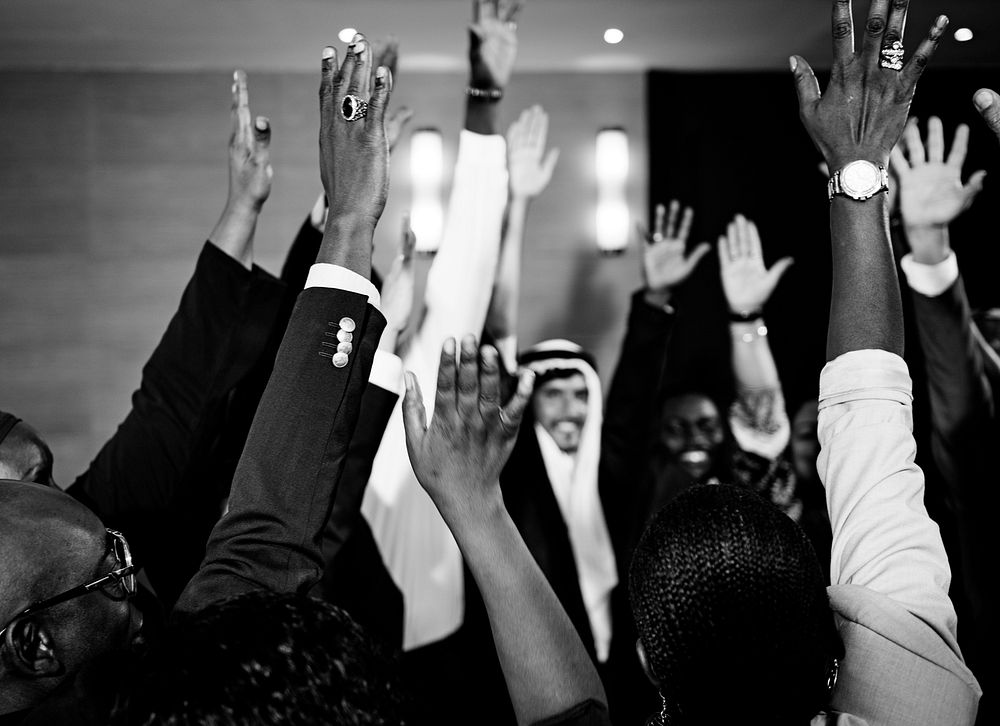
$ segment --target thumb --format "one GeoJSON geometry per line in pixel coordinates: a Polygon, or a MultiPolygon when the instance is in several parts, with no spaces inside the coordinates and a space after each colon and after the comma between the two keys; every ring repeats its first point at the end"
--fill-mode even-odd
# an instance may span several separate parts
{"type": "Polygon", "coordinates": [[[258,116],[255,121],[254,126],[254,136],[258,144],[264,148],[268,148],[271,140],[271,125],[269,119],[263,116],[258,116]]]}
{"type": "Polygon", "coordinates": [[[402,407],[403,423],[407,448],[412,462],[415,451],[419,451],[420,446],[427,429],[426,413],[419,384],[412,371],[406,371],[404,378],[406,387],[402,407]]]}
{"type": "Polygon", "coordinates": [[[977,91],[974,96],[974,104],[990,129],[1000,140],[1000,96],[994,91],[985,88],[977,91]]]}
{"type": "Polygon", "coordinates": [[[559,148],[555,148],[550,150],[543,161],[542,170],[546,183],[550,180],[559,158],[559,148]]]}
{"type": "Polygon", "coordinates": [[[980,170],[973,173],[964,187],[963,192],[965,196],[965,208],[971,205],[975,198],[983,188],[984,180],[986,176],[986,171],[980,170]]]}
{"type": "Polygon", "coordinates": [[[699,262],[711,249],[710,245],[706,242],[702,242],[696,247],[686,259],[686,264],[688,271],[692,271],[699,262]]]}
{"type": "Polygon", "coordinates": [[[792,257],[786,257],[777,261],[768,272],[768,280],[772,290],[776,287],[781,278],[788,269],[790,267],[795,263],[792,257]]]}
{"type": "Polygon", "coordinates": [[[819,86],[813,71],[807,62],[799,56],[794,55],[789,58],[790,65],[794,78],[796,91],[799,103],[800,111],[804,111],[806,107],[815,104],[821,97],[819,86]]]}
{"type": "Polygon", "coordinates": [[[511,438],[516,436],[534,388],[535,374],[531,369],[523,368],[519,371],[517,387],[512,397],[503,408],[503,415],[502,420],[508,423],[503,429],[511,438]]]}

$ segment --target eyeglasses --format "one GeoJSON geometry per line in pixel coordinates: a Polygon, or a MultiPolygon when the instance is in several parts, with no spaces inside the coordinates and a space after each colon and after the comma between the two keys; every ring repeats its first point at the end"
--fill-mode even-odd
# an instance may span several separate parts
{"type": "Polygon", "coordinates": [[[113,553],[116,559],[117,567],[103,576],[91,582],[67,590],[53,597],[39,601],[30,605],[15,616],[0,631],[0,639],[13,622],[26,616],[82,596],[97,590],[112,600],[120,601],[130,599],[135,595],[137,588],[134,565],[128,544],[123,535],[118,531],[107,529],[107,546],[104,557],[113,553]]]}

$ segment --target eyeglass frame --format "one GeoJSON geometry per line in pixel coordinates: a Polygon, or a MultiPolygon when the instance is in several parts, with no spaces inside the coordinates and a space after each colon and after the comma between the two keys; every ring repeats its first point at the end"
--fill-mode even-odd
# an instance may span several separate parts
{"type": "MultiPolygon", "coordinates": [[[[119,531],[108,528],[106,532],[110,536],[108,552],[115,553],[117,561],[121,564],[114,546],[116,542],[120,543],[125,566],[109,572],[96,580],[71,588],[57,595],[33,603],[13,617],[0,631],[1,640],[7,631],[14,622],[24,617],[90,593],[101,588],[109,582],[113,580],[121,583],[126,595],[119,600],[130,600],[136,595],[137,585],[134,575],[136,569],[127,540],[119,531]],[[131,586],[125,584],[131,578],[131,586]]],[[[104,593],[108,598],[115,599],[110,595],[104,593]]]]}

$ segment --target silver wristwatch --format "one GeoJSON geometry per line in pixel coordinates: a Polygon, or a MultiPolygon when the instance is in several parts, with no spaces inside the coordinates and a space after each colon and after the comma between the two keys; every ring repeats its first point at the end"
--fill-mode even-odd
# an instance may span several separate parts
{"type": "Polygon", "coordinates": [[[857,160],[849,163],[839,170],[835,172],[828,182],[828,198],[832,201],[834,196],[844,196],[857,201],[863,201],[871,198],[882,192],[888,192],[888,174],[885,167],[865,160],[857,160]]]}

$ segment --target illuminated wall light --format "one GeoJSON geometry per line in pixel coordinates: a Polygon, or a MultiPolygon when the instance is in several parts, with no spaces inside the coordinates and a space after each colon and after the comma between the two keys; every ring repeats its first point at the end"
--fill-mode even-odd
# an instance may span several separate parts
{"type": "Polygon", "coordinates": [[[608,28],[604,33],[603,37],[605,42],[609,44],[618,44],[624,39],[624,32],[617,28],[608,28]]]}
{"type": "Polygon", "coordinates": [[[956,30],[954,34],[955,40],[959,42],[966,42],[972,40],[974,36],[973,32],[968,28],[963,27],[956,30]]]}
{"type": "Polygon", "coordinates": [[[350,27],[346,27],[341,30],[338,35],[339,40],[344,43],[350,43],[353,39],[353,38],[357,33],[357,29],[350,27]]]}
{"type": "Polygon", "coordinates": [[[439,245],[442,232],[444,215],[442,202],[443,168],[443,143],[440,131],[432,128],[416,129],[411,136],[410,147],[410,167],[412,186],[412,201],[410,213],[410,223],[416,238],[415,250],[420,253],[430,254],[436,251],[439,245]]]}
{"type": "Polygon", "coordinates": [[[627,132],[620,128],[607,128],[601,130],[597,136],[595,150],[595,172],[598,190],[598,200],[596,210],[596,239],[598,247],[603,253],[612,254],[622,252],[628,244],[630,233],[630,214],[626,199],[626,187],[629,169],[629,151],[627,132]]]}

